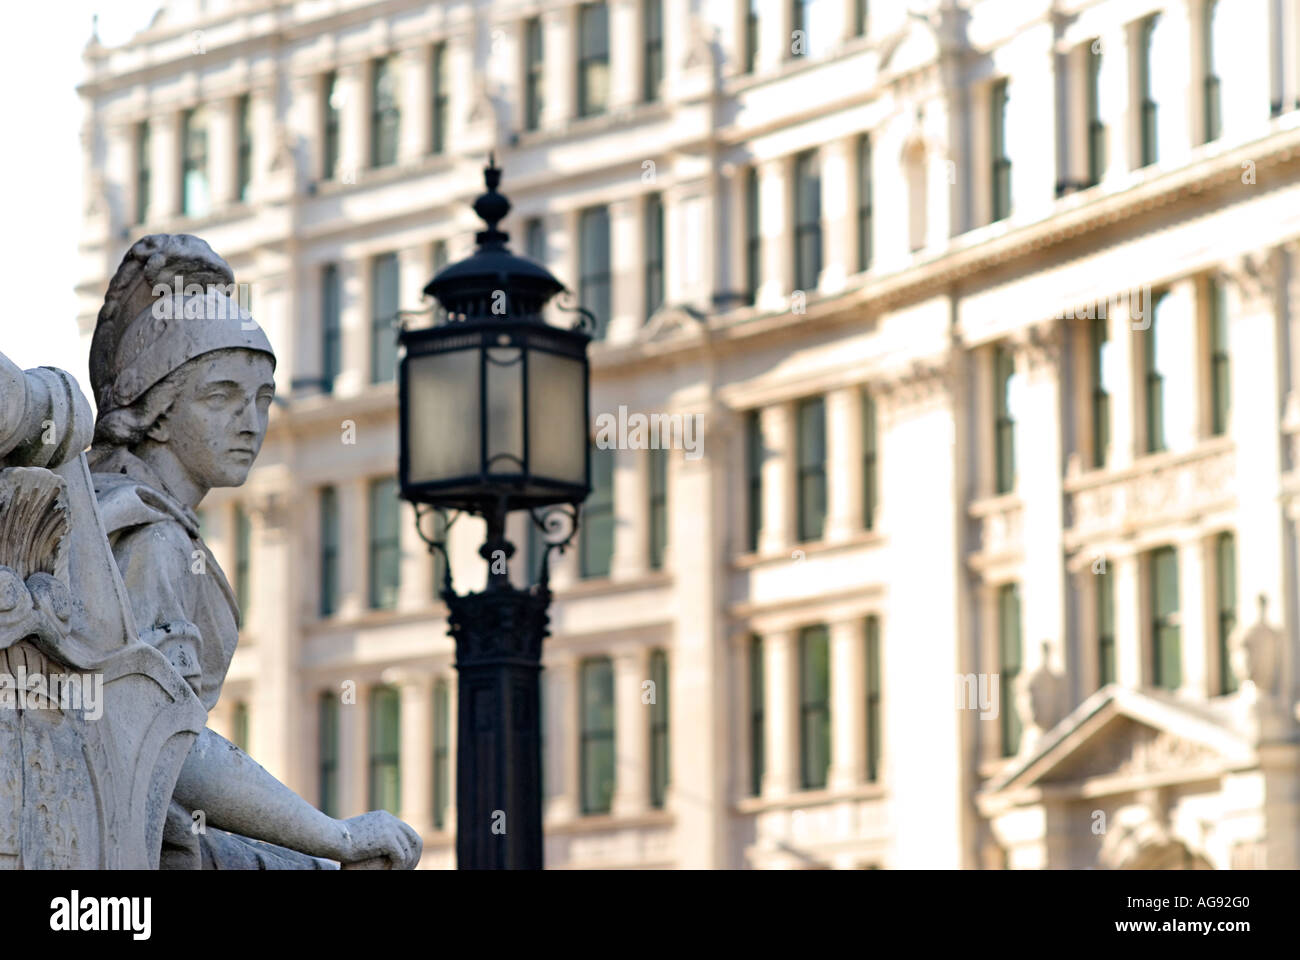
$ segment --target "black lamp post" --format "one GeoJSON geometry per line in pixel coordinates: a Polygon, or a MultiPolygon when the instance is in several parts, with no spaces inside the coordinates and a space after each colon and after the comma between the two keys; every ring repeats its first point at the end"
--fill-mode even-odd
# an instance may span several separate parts
{"type": "Polygon", "coordinates": [[[423,290],[443,308],[433,324],[415,329],[402,324],[399,379],[401,496],[415,505],[421,536],[446,558],[445,540],[426,534],[421,523],[431,512],[454,513],[444,530],[462,513],[484,517],[488,533],[479,553],[489,564],[486,590],[461,596],[454,592],[448,561],[443,587],[458,670],[457,856],[460,869],[543,868],[539,723],[539,679],[542,642],[548,631],[550,550],[565,550],[577,530],[578,508],[590,492],[588,452],[589,420],[587,347],[595,319],[580,307],[563,307],[579,317],[571,329],[544,322],[542,308],[565,287],[541,265],[508,252],[508,234],[496,228],[511,206],[497,190],[501,175],[492,158],[485,171],[486,191],[473,206],[488,228],[476,234],[477,248],[471,256],[442,269],[423,290]],[[507,565],[516,548],[504,537],[507,513],[525,509],[547,544],[537,584],[523,591],[510,584],[507,565]]]}

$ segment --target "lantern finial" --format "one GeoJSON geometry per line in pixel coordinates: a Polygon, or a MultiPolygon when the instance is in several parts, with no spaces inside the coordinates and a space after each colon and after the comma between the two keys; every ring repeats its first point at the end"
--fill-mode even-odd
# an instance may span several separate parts
{"type": "Polygon", "coordinates": [[[511,207],[507,198],[496,190],[500,183],[502,171],[496,166],[494,152],[489,154],[489,165],[483,170],[487,191],[474,202],[474,210],[487,224],[488,229],[476,234],[476,240],[480,247],[502,247],[508,239],[508,234],[497,228],[498,223],[505,218],[511,207]]]}

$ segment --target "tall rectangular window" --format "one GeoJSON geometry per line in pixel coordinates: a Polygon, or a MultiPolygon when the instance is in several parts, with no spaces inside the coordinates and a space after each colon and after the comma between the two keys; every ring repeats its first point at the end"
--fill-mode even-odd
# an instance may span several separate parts
{"type": "Polygon", "coordinates": [[[1220,693],[1228,695],[1239,689],[1231,661],[1230,638],[1237,625],[1236,554],[1234,533],[1224,532],[1215,539],[1216,611],[1217,646],[1219,663],[1220,693]]]}
{"type": "Polygon", "coordinates": [[[138,124],[136,130],[136,189],[135,193],[136,211],[136,222],[142,224],[147,221],[151,196],[152,169],[151,154],[151,132],[150,123],[146,120],[138,124]]]}
{"type": "Polygon", "coordinates": [[[397,314],[400,307],[400,279],[398,258],[396,252],[379,255],[372,262],[372,290],[371,383],[389,382],[395,379],[397,354],[396,335],[397,314]]]}
{"type": "Polygon", "coordinates": [[[1170,411],[1166,409],[1166,380],[1173,373],[1171,359],[1168,355],[1172,338],[1164,326],[1164,306],[1168,301],[1166,292],[1154,297],[1149,328],[1147,332],[1144,352],[1145,366],[1145,404],[1147,435],[1147,453],[1153,453],[1167,450],[1170,411]]]}
{"type": "Polygon", "coordinates": [[[746,240],[745,250],[746,258],[746,285],[748,302],[756,305],[762,278],[762,237],[761,232],[759,178],[757,168],[749,167],[745,175],[745,195],[746,211],[745,218],[746,240]]]}
{"type": "Polygon", "coordinates": [[[434,755],[433,762],[434,794],[433,812],[435,829],[445,829],[450,793],[450,723],[449,694],[447,682],[441,679],[435,682],[433,693],[434,721],[434,755]]]}
{"type": "Polygon", "coordinates": [[[615,749],[614,685],[612,664],[608,656],[584,660],[581,665],[581,711],[580,774],[582,783],[581,798],[582,814],[606,813],[610,812],[616,780],[615,749]]]}
{"type": "Polygon", "coordinates": [[[828,630],[820,625],[801,629],[799,636],[800,676],[800,739],[801,785],[805,790],[826,787],[830,761],[830,672],[828,630]]]}
{"type": "Polygon", "coordinates": [[[526,257],[545,265],[547,258],[547,248],[545,227],[542,218],[534,217],[526,221],[524,230],[525,248],[526,257]]]}
{"type": "Polygon", "coordinates": [[[858,211],[857,222],[858,244],[858,270],[868,270],[872,260],[873,208],[872,171],[872,156],[870,134],[863,134],[858,139],[857,162],[858,184],[858,211]]]}
{"type": "Polygon", "coordinates": [[[1111,568],[1107,566],[1100,573],[1095,575],[1096,597],[1098,688],[1116,680],[1114,577],[1111,568]]]}
{"type": "Polygon", "coordinates": [[[650,806],[657,809],[663,808],[670,779],[669,746],[669,692],[668,659],[665,651],[659,649],[652,651],[650,658],[650,679],[654,682],[655,698],[650,705],[650,806]]]}
{"type": "Polygon", "coordinates": [[[747,549],[751,552],[757,552],[759,545],[763,515],[763,488],[762,479],[764,450],[760,411],[754,410],[747,413],[745,418],[746,432],[747,516],[747,549]]]}
{"type": "Polygon", "coordinates": [[[762,0],[747,0],[745,24],[745,72],[752,73],[756,70],[760,35],[760,7],[762,0]]]}
{"type": "Polygon", "coordinates": [[[238,98],[236,111],[237,119],[238,150],[237,167],[237,195],[240,202],[247,202],[252,178],[252,126],[250,97],[245,95],[238,98]]]}
{"type": "Polygon", "coordinates": [[[382,167],[395,164],[397,160],[400,128],[399,86],[397,60],[395,56],[373,60],[371,75],[371,167],[382,167]]]}
{"type": "Polygon", "coordinates": [[[765,695],[763,639],[756,635],[751,638],[748,651],[749,700],[750,792],[753,796],[760,796],[765,768],[765,695]]]}
{"type": "Polygon", "coordinates": [[[233,718],[233,736],[232,743],[247,754],[250,741],[250,731],[249,708],[247,702],[241,700],[235,703],[233,718]]]}
{"type": "Polygon", "coordinates": [[[615,521],[614,512],[614,451],[593,446],[591,452],[591,472],[592,492],[582,509],[581,525],[579,529],[579,553],[581,575],[585,578],[609,576],[612,557],[615,521]]]}
{"type": "Polygon", "coordinates": [[[1104,172],[1106,157],[1106,127],[1101,118],[1100,101],[1102,58],[1101,45],[1097,40],[1087,45],[1085,55],[1087,63],[1087,111],[1088,182],[1089,186],[1098,184],[1104,172]]]}
{"type": "Polygon", "coordinates": [[[339,699],[333,692],[320,693],[318,700],[318,786],[320,811],[330,817],[337,817],[339,812],[339,699]]]}
{"type": "Polygon", "coordinates": [[[1153,44],[1160,15],[1156,14],[1146,19],[1139,28],[1138,84],[1140,135],[1140,167],[1152,164],[1158,160],[1157,119],[1158,106],[1154,97],[1153,76],[1153,44]]]}
{"type": "Polygon", "coordinates": [[[246,621],[251,599],[251,522],[248,514],[242,505],[235,504],[235,538],[236,556],[234,589],[239,607],[241,621],[246,621]]]}
{"type": "Polygon", "coordinates": [[[862,406],[863,448],[863,521],[865,530],[875,529],[875,519],[878,503],[877,409],[874,397],[868,389],[861,390],[862,406]]]}
{"type": "Polygon", "coordinates": [[[821,176],[819,153],[815,150],[808,150],[796,157],[795,164],[795,281],[797,289],[807,291],[816,289],[822,269],[821,176]]]}
{"type": "Polygon", "coordinates": [[[370,699],[369,786],[369,807],[373,810],[386,810],[395,815],[400,814],[400,696],[398,690],[391,686],[372,687],[370,699]]]}
{"type": "Polygon", "coordinates": [[[991,201],[992,221],[997,221],[1007,218],[1011,211],[1011,162],[1007,147],[1007,123],[1009,100],[1009,88],[1007,79],[1000,79],[993,84],[990,95],[991,132],[990,137],[991,158],[991,201]]]}
{"type": "Polygon", "coordinates": [[[1096,317],[1090,323],[1090,361],[1093,467],[1100,468],[1105,466],[1110,442],[1111,350],[1108,327],[1108,318],[1096,317]]]}
{"type": "Polygon", "coordinates": [[[1014,369],[1014,356],[1011,350],[1000,345],[995,349],[994,358],[995,405],[995,492],[999,494],[1008,493],[1014,489],[1016,476],[1014,401],[1018,383],[1014,369]]]}
{"type": "Polygon", "coordinates": [[[839,0],[792,0],[792,29],[791,52],[793,56],[819,56],[829,51],[835,41],[831,29],[835,24],[835,11],[831,8],[839,0]]]}
{"type": "Polygon", "coordinates": [[[663,42],[663,15],[662,0],[643,0],[642,11],[643,15],[642,34],[644,44],[643,51],[643,99],[649,103],[659,99],[659,88],[664,75],[663,42]]]}
{"type": "Polygon", "coordinates": [[[880,622],[877,616],[869,616],[866,621],[865,652],[866,682],[866,773],[868,782],[875,782],[879,780],[882,755],[882,714],[881,705],[882,687],[880,622]]]}
{"type": "Polygon", "coordinates": [[[320,591],[319,614],[322,618],[332,616],[337,610],[340,541],[337,493],[335,486],[321,487],[319,498],[320,558],[320,591]]]}
{"type": "Polygon", "coordinates": [[[867,35],[868,29],[868,0],[854,0],[854,35],[859,37],[867,35]]]}
{"type": "Polygon", "coordinates": [[[1228,432],[1230,413],[1230,359],[1228,341],[1228,314],[1225,285],[1212,278],[1209,283],[1209,321],[1211,404],[1211,430],[1213,436],[1222,436],[1228,432]]]}
{"type": "Polygon", "coordinates": [[[578,113],[581,118],[604,112],[608,106],[609,82],[609,34],[607,5],[603,2],[580,4],[579,13],[578,113]]]}
{"type": "Polygon", "coordinates": [[[648,451],[650,459],[649,507],[649,565],[652,570],[662,569],[668,540],[668,500],[667,477],[668,451],[661,447],[648,451]]]}
{"type": "Polygon", "coordinates": [[[647,322],[664,301],[664,210],[661,194],[653,193],[646,197],[644,242],[645,246],[644,290],[645,296],[645,317],[647,322]]]}
{"type": "Polygon", "coordinates": [[[341,284],[338,266],[332,263],[324,266],[321,273],[322,349],[322,365],[321,388],[326,393],[333,393],[335,380],[341,371],[342,361],[341,298],[341,284]]]}
{"type": "Polygon", "coordinates": [[[369,565],[369,605],[371,609],[390,610],[396,608],[400,578],[400,506],[396,480],[390,477],[371,481],[369,485],[369,518],[368,531],[369,565]]]}
{"type": "Polygon", "coordinates": [[[1016,697],[1022,661],[1021,612],[1019,584],[1006,584],[999,588],[997,597],[998,611],[1001,742],[1003,756],[1014,756],[1019,750],[1022,726],[1022,721],[1016,705],[1016,697]]]}
{"type": "Polygon", "coordinates": [[[801,542],[822,539],[826,510],[826,470],[825,405],[822,396],[801,401],[798,406],[798,459],[797,463],[798,533],[801,542]]]}
{"type": "Polygon", "coordinates": [[[448,60],[445,41],[433,45],[431,57],[431,76],[432,80],[431,101],[432,114],[431,121],[432,132],[431,153],[440,154],[446,151],[448,143],[450,81],[448,67],[448,60]]]}
{"type": "Polygon", "coordinates": [[[326,180],[333,179],[336,175],[340,152],[340,130],[343,96],[337,73],[332,71],[326,75],[323,86],[324,91],[322,121],[323,142],[322,157],[322,177],[326,180]]]}
{"type": "MultiPolygon", "coordinates": [[[[435,602],[441,599],[445,584],[447,569],[447,562],[442,552],[434,549],[432,571],[433,575],[432,590],[432,597],[435,602]]],[[[445,542],[447,523],[444,513],[434,512],[433,535],[434,542],[445,542]]]]}
{"type": "Polygon", "coordinates": [[[602,338],[609,322],[612,307],[610,233],[609,209],[604,206],[587,208],[581,212],[579,225],[580,263],[580,303],[594,314],[597,328],[596,338],[602,338]]]}
{"type": "Polygon", "coordinates": [[[545,97],[544,40],[542,21],[538,16],[527,20],[524,28],[525,40],[525,72],[524,115],[525,129],[529,131],[538,130],[541,126],[545,97]]]}
{"type": "Polygon", "coordinates": [[[1154,686],[1172,690],[1181,686],[1181,637],[1180,630],[1178,568],[1176,552],[1173,547],[1164,547],[1151,552],[1149,564],[1151,589],[1153,677],[1154,686]]]}
{"type": "Polygon", "coordinates": [[[1218,70],[1223,64],[1219,55],[1226,16],[1223,9],[1225,5],[1216,0],[1206,0],[1203,9],[1203,63],[1204,67],[1203,86],[1203,125],[1204,143],[1218,139],[1222,132],[1221,87],[1218,70]]]}
{"type": "Polygon", "coordinates": [[[208,115],[205,108],[199,107],[184,111],[182,122],[182,212],[184,216],[199,217],[205,216],[210,212],[211,206],[208,165],[208,115]]]}

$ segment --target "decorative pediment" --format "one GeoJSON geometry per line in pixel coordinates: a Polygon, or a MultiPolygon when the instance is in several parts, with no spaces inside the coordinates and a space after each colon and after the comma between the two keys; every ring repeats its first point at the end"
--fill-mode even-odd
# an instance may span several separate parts
{"type": "Polygon", "coordinates": [[[704,315],[688,305],[663,305],[656,310],[642,329],[639,339],[645,342],[673,339],[683,334],[694,336],[703,334],[706,324],[704,315]]]}
{"type": "Polygon", "coordinates": [[[1094,737],[1039,779],[1038,783],[1070,783],[1115,776],[1131,776],[1205,767],[1220,762],[1223,758],[1218,751],[1192,740],[1127,719],[1117,718],[1107,728],[1103,735],[1094,737]]]}

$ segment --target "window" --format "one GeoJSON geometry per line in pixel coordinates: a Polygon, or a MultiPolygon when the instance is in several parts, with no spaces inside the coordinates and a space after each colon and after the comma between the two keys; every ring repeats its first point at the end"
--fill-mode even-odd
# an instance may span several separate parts
{"type": "Polygon", "coordinates": [[[448,265],[449,260],[446,241],[442,240],[435,240],[431,248],[431,254],[432,270],[435,275],[448,265]]]}
{"type": "Polygon", "coordinates": [[[1007,124],[1009,97],[1007,79],[1000,79],[992,85],[990,97],[991,136],[991,218],[994,222],[1007,218],[1011,211],[1011,163],[1007,148],[1007,124]]]}
{"type": "Polygon", "coordinates": [[[756,69],[760,35],[759,30],[760,20],[759,9],[761,0],[747,0],[747,5],[745,23],[745,72],[752,73],[756,69]]]}
{"type": "Polygon", "coordinates": [[[234,706],[233,723],[233,744],[246,753],[249,746],[249,709],[247,703],[241,700],[236,702],[234,706]]]}
{"type": "Polygon", "coordinates": [[[326,74],[324,85],[323,114],[322,124],[323,132],[322,177],[327,180],[333,179],[336,174],[340,151],[340,128],[343,97],[336,71],[326,74]]]}
{"type": "Polygon", "coordinates": [[[373,309],[371,348],[371,383],[393,382],[396,372],[396,326],[400,293],[399,287],[400,279],[397,253],[386,253],[375,258],[372,262],[372,289],[371,293],[373,309]]]}
{"type": "Polygon", "coordinates": [[[858,138],[857,162],[858,180],[858,214],[857,221],[858,243],[858,270],[865,270],[869,268],[872,259],[873,205],[872,177],[872,156],[870,135],[864,134],[858,138]]]}
{"type": "Polygon", "coordinates": [[[450,717],[448,683],[441,679],[436,681],[433,690],[434,728],[433,788],[434,792],[433,813],[435,829],[445,829],[450,795],[450,717]]]}
{"type": "Polygon", "coordinates": [[[539,583],[543,563],[548,549],[548,544],[544,533],[531,518],[527,516],[526,521],[527,527],[527,549],[520,561],[527,564],[524,572],[529,583],[539,583]]]}
{"type": "Polygon", "coordinates": [[[1228,315],[1225,286],[1212,278],[1209,283],[1211,406],[1211,430],[1213,436],[1222,436],[1228,432],[1230,409],[1230,368],[1228,338],[1228,315]]]}
{"type": "Polygon", "coordinates": [[[746,284],[748,300],[751,304],[756,304],[762,277],[762,243],[760,213],[759,179],[757,169],[751,166],[745,173],[746,233],[746,284]]]}
{"type": "Polygon", "coordinates": [[[999,345],[994,352],[995,409],[995,492],[1000,495],[1014,490],[1016,477],[1015,438],[1015,403],[1019,382],[1014,370],[1014,356],[1010,349],[999,345]]]}
{"type": "Polygon", "coordinates": [[[821,201],[821,182],[820,161],[817,151],[811,150],[799,155],[795,161],[795,282],[797,289],[805,291],[816,289],[822,268],[821,201]]]}
{"type": "Polygon", "coordinates": [[[608,324],[612,307],[610,251],[610,228],[608,208],[601,206],[583,210],[580,215],[579,234],[581,271],[580,280],[580,302],[594,314],[597,328],[596,339],[602,338],[608,324]]]}
{"type": "Polygon", "coordinates": [[[1138,84],[1140,129],[1140,167],[1156,163],[1158,155],[1157,130],[1157,103],[1154,99],[1152,65],[1156,28],[1160,18],[1158,14],[1147,19],[1140,25],[1139,52],[1138,64],[1139,70],[1138,84]]]}
{"type": "Polygon", "coordinates": [[[1221,694],[1231,694],[1239,688],[1231,660],[1230,638],[1237,625],[1236,554],[1234,533],[1224,532],[1215,539],[1217,638],[1221,694]]]}
{"type": "Polygon", "coordinates": [[[800,679],[800,737],[801,785],[805,790],[826,787],[830,761],[830,692],[828,630],[823,626],[806,627],[799,633],[800,679]]]}
{"type": "Polygon", "coordinates": [[[251,522],[248,514],[242,506],[237,504],[235,508],[235,545],[236,549],[235,582],[234,587],[239,608],[241,621],[246,621],[251,599],[251,522]]]}
{"type": "Polygon", "coordinates": [[[1099,184],[1103,174],[1106,160],[1106,128],[1101,118],[1100,101],[1102,58],[1101,47],[1099,41],[1094,41],[1086,46],[1085,56],[1087,61],[1087,105],[1088,186],[1099,184]]]}
{"type": "Polygon", "coordinates": [[[1000,697],[1001,743],[1003,756],[1014,756],[1019,750],[1022,726],[1016,702],[1017,686],[1022,663],[1021,614],[1019,584],[1006,584],[999,588],[997,598],[998,605],[999,671],[1001,678],[1000,697]]]}
{"type": "Polygon", "coordinates": [[[874,529],[878,500],[877,412],[874,398],[868,389],[861,390],[862,406],[863,444],[863,518],[864,528],[868,530],[874,529]]]}
{"type": "Polygon", "coordinates": [[[373,810],[386,810],[395,815],[400,813],[400,699],[397,688],[389,686],[380,686],[372,689],[370,700],[369,807],[373,810]]]}
{"type": "Polygon", "coordinates": [[[1226,16],[1224,12],[1224,5],[1217,0],[1206,0],[1204,7],[1203,38],[1204,71],[1203,82],[1203,142],[1213,141],[1221,135],[1222,127],[1220,79],[1216,72],[1227,59],[1220,54],[1229,52],[1224,45],[1226,16]]]}
{"type": "Polygon", "coordinates": [[[1098,688],[1116,680],[1114,577],[1110,566],[1104,566],[1100,574],[1095,574],[1096,594],[1098,688]]]}
{"type": "Polygon", "coordinates": [[[371,609],[390,610],[396,608],[400,579],[400,503],[398,499],[397,483],[394,478],[383,478],[369,483],[369,605],[371,609]]]}
{"type": "Polygon", "coordinates": [[[449,103],[450,85],[445,41],[433,45],[431,60],[432,89],[431,93],[432,115],[431,120],[432,130],[431,153],[440,154],[446,151],[448,139],[449,103]]]}
{"type": "Polygon", "coordinates": [[[842,4],[842,0],[793,0],[792,19],[793,40],[791,50],[794,56],[819,56],[828,52],[833,47],[835,39],[832,32],[836,12],[833,8],[836,3],[842,4]]]}
{"type": "Polygon", "coordinates": [[[881,671],[880,625],[878,616],[869,616],[866,621],[866,724],[866,774],[868,782],[879,781],[882,749],[881,724],[882,720],[881,703],[882,676],[881,671]]]}
{"type": "Polygon", "coordinates": [[[320,547],[320,591],[319,614],[322,618],[332,616],[337,610],[339,563],[339,524],[337,494],[336,487],[328,486],[321,489],[319,501],[320,547]]]}
{"type": "MultiPolygon", "coordinates": [[[[435,602],[441,601],[447,572],[447,561],[442,551],[438,550],[432,550],[432,597],[435,602]]],[[[442,513],[435,511],[434,516],[432,536],[435,542],[445,542],[447,526],[446,516],[442,513]]]]}
{"type": "Polygon", "coordinates": [[[524,233],[525,241],[525,252],[527,257],[540,263],[545,264],[547,257],[546,233],[543,220],[539,217],[534,217],[526,221],[524,233]]]}
{"type": "Polygon", "coordinates": [[[371,118],[371,167],[382,167],[395,164],[397,160],[400,126],[400,114],[396,57],[392,56],[375,60],[372,65],[371,118]]]}
{"type": "Polygon", "coordinates": [[[746,470],[748,481],[747,549],[751,552],[758,551],[763,519],[763,487],[762,478],[764,450],[760,411],[754,410],[746,413],[746,470]]]}
{"type": "Polygon", "coordinates": [[[545,99],[544,40],[541,18],[534,17],[525,22],[525,72],[524,121],[526,130],[531,131],[539,129],[541,125],[545,99]]]}
{"type": "Polygon", "coordinates": [[[582,578],[609,576],[612,556],[615,524],[613,487],[614,475],[614,451],[593,446],[591,450],[591,466],[592,492],[582,509],[582,524],[579,530],[580,567],[582,578]]]}
{"type": "Polygon", "coordinates": [[[1147,452],[1154,453],[1168,449],[1170,414],[1165,399],[1167,385],[1166,380],[1171,373],[1171,358],[1167,356],[1172,338],[1168,330],[1164,329],[1165,312],[1161,309],[1167,302],[1167,294],[1162,293],[1155,298],[1145,348],[1145,390],[1147,441],[1147,452]]]}
{"type": "Polygon", "coordinates": [[[654,682],[655,700],[650,706],[650,806],[657,809],[663,808],[670,779],[669,752],[669,693],[668,660],[664,650],[653,650],[650,657],[650,679],[654,682]]]}
{"type": "Polygon", "coordinates": [[[667,468],[668,460],[668,451],[662,447],[648,450],[650,459],[649,508],[649,565],[652,570],[662,569],[668,540],[667,468]]]}
{"type": "Polygon", "coordinates": [[[1152,552],[1150,560],[1152,623],[1153,682],[1155,686],[1175,691],[1181,684],[1181,647],[1179,605],[1178,567],[1175,550],[1171,547],[1164,547],[1152,552]]]}
{"type": "Polygon", "coordinates": [[[749,700],[750,792],[754,797],[761,794],[763,777],[765,770],[765,723],[764,714],[765,696],[763,639],[755,634],[750,640],[748,653],[749,661],[749,700]]]}
{"type": "Polygon", "coordinates": [[[643,0],[642,12],[643,16],[642,35],[644,39],[643,60],[643,99],[651,103],[659,98],[659,88],[664,76],[663,41],[663,19],[662,0],[643,0]]]}
{"type": "Polygon", "coordinates": [[[664,301],[664,210],[661,194],[655,193],[646,198],[645,221],[645,314],[647,322],[664,301]]]}
{"type": "Polygon", "coordinates": [[[240,202],[247,202],[252,174],[252,130],[250,98],[247,94],[239,98],[237,102],[238,151],[237,172],[237,195],[240,202]]]}
{"type": "Polygon", "coordinates": [[[323,692],[318,699],[318,773],[319,809],[328,816],[337,818],[339,810],[339,698],[331,692],[323,692]]]}
{"type": "Polygon", "coordinates": [[[825,410],[823,398],[817,397],[802,401],[798,406],[798,487],[798,534],[801,542],[822,539],[826,509],[826,475],[825,410]]]}
{"type": "MultiPolygon", "coordinates": [[[[1297,89],[1297,46],[1293,41],[1296,10],[1296,0],[1269,0],[1268,9],[1269,63],[1270,85],[1270,117],[1276,117],[1300,105],[1300,93],[1297,89]]],[[[1231,62],[1225,57],[1221,62],[1231,62]]]]}
{"type": "Polygon", "coordinates": [[[609,35],[607,6],[604,2],[582,4],[579,8],[579,52],[578,107],[579,117],[585,117],[604,112],[608,105],[609,79],[609,35]]]}
{"type": "Polygon", "coordinates": [[[322,367],[321,388],[327,393],[333,393],[335,380],[341,371],[342,361],[341,300],[341,283],[337,264],[326,264],[321,275],[322,343],[322,367]]]}
{"type": "Polygon", "coordinates": [[[1096,317],[1090,323],[1090,366],[1092,429],[1092,459],[1094,468],[1103,468],[1106,464],[1110,440],[1111,348],[1108,329],[1108,318],[1096,317]]]}
{"type": "Polygon", "coordinates": [[[584,660],[581,665],[582,726],[580,752],[582,788],[581,806],[583,814],[609,813],[611,807],[616,775],[615,756],[614,681],[611,661],[606,656],[584,660]]]}
{"type": "Polygon", "coordinates": [[[208,174],[208,126],[207,111],[201,107],[184,111],[182,122],[182,215],[196,217],[206,216],[210,211],[210,192],[208,174]]]}
{"type": "Polygon", "coordinates": [[[867,35],[868,19],[868,0],[854,0],[854,35],[859,37],[867,35]]]}
{"type": "Polygon", "coordinates": [[[149,121],[143,121],[136,126],[136,222],[142,224],[147,221],[151,196],[151,130],[149,121]]]}

